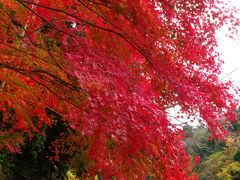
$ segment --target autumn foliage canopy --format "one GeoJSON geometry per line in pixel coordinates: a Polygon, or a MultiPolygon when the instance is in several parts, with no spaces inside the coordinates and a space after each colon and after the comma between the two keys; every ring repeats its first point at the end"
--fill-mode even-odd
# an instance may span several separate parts
{"type": "Polygon", "coordinates": [[[184,150],[182,141],[183,135],[181,131],[167,115],[167,108],[177,106],[181,107],[181,112],[187,113],[190,121],[197,113],[201,122],[212,132],[213,137],[223,139],[227,133],[225,128],[234,117],[232,110],[236,104],[233,95],[229,94],[230,83],[222,83],[218,77],[222,63],[216,50],[217,44],[215,37],[215,31],[228,21],[235,26],[238,22],[228,10],[223,8],[224,4],[213,0],[75,0],[0,0],[0,109],[2,116],[0,135],[0,150],[7,149],[13,153],[18,153],[26,138],[30,139],[36,134],[44,135],[44,130],[54,124],[56,120],[48,112],[55,112],[62,117],[63,125],[68,128],[50,146],[54,153],[50,160],[58,161],[61,154],[67,154],[71,159],[67,162],[75,168],[79,168],[78,162],[80,158],[87,162],[87,173],[83,173],[82,176],[94,177],[97,173],[104,179],[109,179],[113,177],[129,179],[141,179],[151,174],[157,179],[189,179],[189,162],[190,158],[184,150]]]}

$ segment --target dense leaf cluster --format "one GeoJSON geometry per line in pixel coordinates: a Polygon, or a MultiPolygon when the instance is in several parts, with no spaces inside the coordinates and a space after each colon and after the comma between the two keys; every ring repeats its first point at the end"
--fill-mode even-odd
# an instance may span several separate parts
{"type": "Polygon", "coordinates": [[[191,179],[189,167],[190,158],[184,149],[182,130],[177,127],[168,116],[166,109],[177,105],[181,107],[181,111],[188,114],[190,121],[197,114],[208,127],[214,138],[224,139],[227,134],[226,127],[236,117],[232,111],[237,102],[229,91],[231,83],[223,83],[217,78],[220,71],[221,61],[216,50],[217,43],[214,35],[216,30],[227,22],[237,26],[238,21],[234,16],[235,9],[224,8],[225,4],[215,0],[178,0],[174,1],[164,0],[82,0],[0,0],[0,110],[1,114],[0,135],[0,150],[18,154],[28,138],[40,152],[42,144],[38,142],[40,137],[41,143],[49,143],[49,148],[54,151],[47,159],[56,162],[60,162],[63,156],[69,157],[68,164],[78,169],[83,178],[99,176],[104,179],[116,178],[139,179],[152,176],[158,179],[191,179]],[[47,108],[62,117],[56,120],[55,115],[49,115],[47,108]],[[226,118],[225,124],[219,120],[226,118]],[[55,127],[54,132],[46,132],[55,127]]]}

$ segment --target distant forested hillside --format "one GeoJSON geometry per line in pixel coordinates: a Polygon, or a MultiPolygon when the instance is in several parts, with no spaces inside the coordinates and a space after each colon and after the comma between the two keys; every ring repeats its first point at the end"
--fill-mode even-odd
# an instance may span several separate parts
{"type": "MultiPolygon", "coordinates": [[[[238,117],[238,122],[232,123],[232,127],[229,128],[230,132],[230,136],[226,140],[225,142],[219,141],[212,138],[210,133],[206,127],[201,126],[194,128],[188,125],[184,126],[183,130],[184,130],[186,138],[184,143],[186,143],[185,148],[192,157],[192,163],[196,166],[192,168],[192,172],[197,173],[199,180],[208,180],[212,179],[221,180],[240,180],[240,118],[238,117]],[[198,165],[196,162],[196,157],[200,157],[200,162],[198,165]]],[[[238,109],[238,115],[240,111],[238,109]]]]}

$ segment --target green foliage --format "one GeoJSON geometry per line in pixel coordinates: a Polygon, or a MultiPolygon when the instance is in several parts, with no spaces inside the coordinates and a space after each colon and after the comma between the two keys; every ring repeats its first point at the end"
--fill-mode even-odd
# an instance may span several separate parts
{"type": "Polygon", "coordinates": [[[10,177],[11,176],[11,172],[12,168],[16,167],[15,166],[13,162],[12,163],[13,157],[11,156],[10,155],[8,151],[3,151],[5,152],[1,152],[0,155],[0,174],[2,179],[1,180],[6,177],[10,177]]]}
{"type": "Polygon", "coordinates": [[[222,172],[218,173],[217,176],[219,179],[224,180],[238,180],[240,177],[240,163],[238,162],[234,162],[230,164],[223,168],[222,167],[222,172]]]}
{"type": "Polygon", "coordinates": [[[185,132],[184,137],[187,138],[188,138],[192,136],[193,134],[193,127],[187,124],[187,126],[186,124],[183,128],[184,134],[185,132]]]}
{"type": "Polygon", "coordinates": [[[238,155],[238,150],[240,146],[239,142],[237,141],[238,137],[232,137],[227,140],[227,143],[225,148],[221,151],[216,152],[207,157],[201,162],[197,171],[198,176],[199,180],[218,179],[224,180],[231,179],[238,179],[240,178],[238,170],[238,162],[234,160],[238,155]]]}
{"type": "Polygon", "coordinates": [[[195,169],[192,169],[192,171],[197,173],[199,180],[207,180],[211,179],[222,180],[235,180],[240,179],[240,166],[239,168],[240,162],[240,143],[238,142],[239,136],[238,137],[239,127],[239,121],[236,122],[232,123],[232,127],[229,129],[232,133],[231,137],[228,138],[226,142],[221,142],[213,139],[209,139],[210,134],[206,128],[201,127],[193,128],[189,126],[185,126],[183,129],[185,133],[191,136],[185,135],[186,139],[185,140],[186,144],[185,148],[192,157],[201,156],[201,163],[196,165],[195,169]]]}
{"type": "MultiPolygon", "coordinates": [[[[8,151],[2,152],[0,154],[0,165],[1,169],[0,173],[4,174],[4,180],[12,179],[15,180],[23,179],[26,180],[37,180],[42,178],[45,179],[55,179],[58,177],[66,177],[65,173],[70,168],[65,165],[65,161],[69,158],[66,156],[61,155],[60,161],[50,160],[46,157],[54,156],[54,153],[49,148],[56,139],[59,138],[61,133],[67,131],[67,127],[63,123],[61,120],[61,115],[57,114],[49,109],[46,109],[47,114],[53,118],[54,124],[50,127],[46,126],[46,125],[41,128],[45,129],[42,135],[36,132],[32,132],[32,138],[26,138],[23,145],[20,147],[21,153],[12,154],[8,151]]],[[[37,121],[35,116],[33,122],[37,121]]]]}
{"type": "Polygon", "coordinates": [[[188,126],[184,126],[183,131],[187,134],[188,134],[185,140],[186,144],[185,148],[188,153],[192,156],[194,157],[196,156],[200,156],[201,161],[208,157],[212,154],[219,151],[223,150],[223,149],[226,145],[224,142],[211,140],[208,138],[211,136],[207,129],[203,127],[198,127],[194,129],[191,126],[187,125],[188,126]]]}
{"type": "Polygon", "coordinates": [[[233,160],[236,161],[240,162],[240,146],[234,155],[233,160]]]}

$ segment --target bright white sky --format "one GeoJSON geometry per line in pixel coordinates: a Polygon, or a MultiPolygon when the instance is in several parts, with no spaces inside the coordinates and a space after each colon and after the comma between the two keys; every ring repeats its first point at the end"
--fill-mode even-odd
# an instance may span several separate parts
{"type": "MultiPolygon", "coordinates": [[[[217,32],[216,36],[218,40],[219,50],[222,54],[221,53],[221,57],[224,61],[225,62],[222,69],[222,73],[220,77],[224,78],[224,80],[230,80],[230,78],[234,85],[239,86],[240,86],[240,35],[239,33],[239,37],[234,37],[238,40],[234,41],[234,40],[230,38],[225,36],[225,34],[229,34],[228,30],[228,26],[226,25],[217,32]]],[[[230,1],[232,5],[240,9],[240,0],[224,0],[226,1],[230,1]]],[[[239,12],[239,18],[240,16],[240,10],[239,12]]],[[[239,29],[240,31],[240,26],[239,29]]]]}
{"type": "MultiPolygon", "coordinates": [[[[219,30],[217,31],[216,36],[219,45],[218,50],[221,54],[221,59],[225,61],[224,62],[222,69],[222,74],[220,75],[220,79],[224,80],[223,81],[227,80],[231,80],[235,86],[236,86],[240,87],[240,26],[239,29],[239,37],[234,37],[238,40],[235,41],[232,39],[226,36],[226,34],[229,34],[228,30],[229,26],[226,25],[219,30]]],[[[168,111],[172,117],[176,117],[177,113],[180,109],[179,107],[175,107],[177,108],[172,108],[168,110],[168,111]]],[[[231,5],[240,9],[240,0],[225,0],[226,2],[230,1],[231,5]]],[[[198,122],[194,122],[192,123],[184,117],[181,119],[177,119],[182,122],[187,122],[189,125],[196,126],[200,124],[198,122]]],[[[172,118],[174,124],[179,124],[179,123],[176,119],[172,118]]],[[[239,12],[239,19],[240,17],[240,10],[239,12]]],[[[240,99],[240,96],[236,98],[240,99]]]]}

